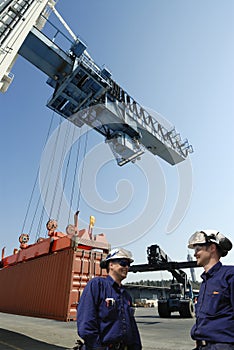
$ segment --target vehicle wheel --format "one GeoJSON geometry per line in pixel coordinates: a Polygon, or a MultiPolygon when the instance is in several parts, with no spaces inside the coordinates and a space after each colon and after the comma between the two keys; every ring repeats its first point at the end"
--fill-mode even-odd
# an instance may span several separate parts
{"type": "Polygon", "coordinates": [[[179,312],[181,317],[186,318],[194,318],[195,316],[195,310],[194,305],[192,301],[193,300],[188,300],[190,301],[183,302],[181,303],[179,312]]]}
{"type": "Polygon", "coordinates": [[[158,303],[158,313],[161,318],[167,318],[171,316],[171,312],[169,310],[167,303],[158,303]]]}

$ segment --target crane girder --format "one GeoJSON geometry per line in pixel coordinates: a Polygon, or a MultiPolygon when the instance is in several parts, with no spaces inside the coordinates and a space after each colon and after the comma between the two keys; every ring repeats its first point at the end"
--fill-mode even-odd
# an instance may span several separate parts
{"type": "MultiPolygon", "coordinates": [[[[182,141],[180,135],[173,129],[168,130],[147,111],[118,84],[113,79],[110,72],[105,68],[100,68],[89,55],[86,49],[86,45],[79,39],[73,36],[73,40],[69,40],[69,50],[64,50],[39,30],[33,26],[39,18],[46,19],[41,17],[41,11],[49,4],[56,2],[43,0],[38,1],[32,0],[5,0],[5,6],[0,3],[0,16],[7,11],[7,19],[0,30],[1,48],[0,55],[8,54],[6,48],[11,51],[13,59],[17,52],[49,77],[47,83],[53,88],[54,92],[47,105],[51,109],[79,127],[87,124],[105,137],[105,141],[110,147],[120,166],[137,159],[147,150],[163,159],[172,165],[176,164],[186,159],[189,154],[193,151],[187,140],[182,141]],[[12,17],[17,19],[14,30],[8,33],[7,28],[7,20],[12,17]],[[22,27],[22,34],[16,45],[13,40],[19,33],[22,27]],[[29,11],[33,12],[33,16],[29,17],[29,11]],[[5,40],[8,44],[5,49],[5,40]]],[[[8,65],[14,61],[7,59],[3,73],[3,78],[0,73],[1,90],[5,91],[11,80],[8,65]]]]}
{"type": "Polygon", "coordinates": [[[44,73],[55,82],[63,79],[67,76],[71,74],[73,65],[73,61],[71,57],[37,28],[33,27],[26,38],[18,53],[37,68],[44,73]]]}
{"type": "Polygon", "coordinates": [[[54,3],[53,0],[6,0],[0,2],[0,91],[5,92],[15,76],[10,71],[12,66],[14,63],[20,48],[28,34],[34,25],[42,26],[42,22],[44,22],[40,16],[43,11],[49,3],[54,3]]]}
{"type": "Polygon", "coordinates": [[[84,53],[86,46],[82,43],[82,49],[78,49],[79,42],[74,51],[72,47],[70,51],[76,52],[73,71],[72,73],[60,82],[49,79],[48,83],[56,89],[47,106],[75,124],[80,127],[85,123],[106,137],[106,141],[109,145],[116,158],[119,165],[123,165],[140,157],[147,148],[153,155],[157,155],[173,165],[183,161],[191,151],[191,147],[186,141],[182,143],[181,139],[174,129],[169,131],[157,121],[141,106],[122,88],[111,78],[111,74],[105,68],[101,69],[84,53]]]}

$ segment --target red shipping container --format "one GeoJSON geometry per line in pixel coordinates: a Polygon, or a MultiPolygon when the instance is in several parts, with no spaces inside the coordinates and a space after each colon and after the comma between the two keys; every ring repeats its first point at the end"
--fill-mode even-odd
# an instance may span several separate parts
{"type": "Polygon", "coordinates": [[[75,250],[70,247],[66,249],[25,261],[4,268],[0,270],[0,311],[8,313],[37,317],[48,318],[64,321],[76,320],[76,310],[78,301],[83,290],[88,281],[95,276],[106,276],[106,270],[100,269],[100,261],[107,255],[99,251],[79,249],[75,250]]]}

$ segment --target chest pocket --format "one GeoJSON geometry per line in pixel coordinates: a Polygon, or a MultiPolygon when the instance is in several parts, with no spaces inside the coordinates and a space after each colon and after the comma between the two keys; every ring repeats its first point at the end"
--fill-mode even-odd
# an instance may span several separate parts
{"type": "Polygon", "coordinates": [[[106,320],[116,320],[118,317],[118,306],[116,301],[113,305],[106,305],[108,304],[104,301],[103,300],[99,308],[99,315],[101,319],[105,321],[106,320]]]}
{"type": "Polygon", "coordinates": [[[207,290],[206,295],[204,299],[204,301],[201,307],[201,310],[211,317],[215,317],[220,315],[224,313],[225,309],[229,306],[230,302],[229,301],[229,295],[228,290],[224,289],[219,289],[221,290],[207,290]]]}

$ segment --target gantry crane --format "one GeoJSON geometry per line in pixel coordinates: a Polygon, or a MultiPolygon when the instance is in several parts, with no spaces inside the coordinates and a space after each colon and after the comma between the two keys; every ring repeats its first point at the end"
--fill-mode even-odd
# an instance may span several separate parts
{"type": "MultiPolygon", "coordinates": [[[[48,76],[47,83],[55,90],[47,105],[51,109],[77,126],[82,127],[85,123],[104,136],[106,142],[110,147],[117,161],[120,166],[137,159],[144,153],[146,149],[173,165],[185,160],[193,150],[187,140],[183,141],[175,129],[168,130],[148,112],[118,84],[114,80],[110,71],[106,68],[100,68],[88,54],[86,45],[77,37],[72,32],[55,9],[55,0],[1,0],[0,5],[0,88],[2,92],[6,91],[13,78],[10,71],[17,55],[21,55],[48,76]],[[57,15],[71,35],[72,38],[68,52],[58,45],[41,32],[51,10],[57,15]]],[[[57,28],[57,33],[61,31],[57,28]]]]}

